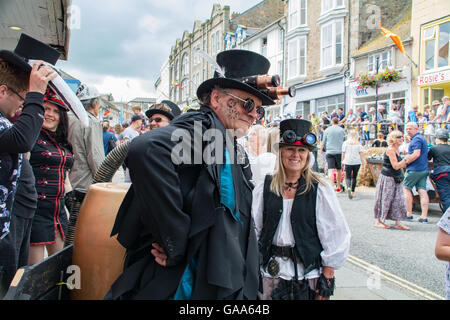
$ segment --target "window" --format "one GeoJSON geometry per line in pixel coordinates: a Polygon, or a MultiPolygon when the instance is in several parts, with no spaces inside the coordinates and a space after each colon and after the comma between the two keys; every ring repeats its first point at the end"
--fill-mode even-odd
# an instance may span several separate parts
{"type": "Polygon", "coordinates": [[[193,58],[194,65],[196,65],[200,63],[200,55],[198,54],[198,50],[200,50],[200,44],[196,44],[198,45],[195,45],[193,49],[193,53],[194,59],[193,58]]]}
{"type": "Polygon", "coordinates": [[[332,56],[333,52],[332,53],[333,41],[332,37],[333,33],[333,24],[329,24],[329,25],[323,27],[322,30],[322,68],[326,67],[331,66],[333,65],[332,60],[333,60],[332,56]]]}
{"type": "Polygon", "coordinates": [[[317,100],[318,112],[320,117],[325,110],[328,114],[328,116],[331,116],[331,113],[335,110],[337,111],[338,108],[344,108],[344,95],[339,95],[335,96],[332,96],[324,98],[319,99],[317,100]]]}
{"type": "Polygon", "coordinates": [[[292,79],[297,77],[306,75],[306,37],[305,36],[299,37],[288,42],[288,79],[292,79]]]}
{"type": "Polygon", "coordinates": [[[182,102],[187,101],[187,100],[189,96],[189,81],[188,79],[184,79],[182,83],[182,88],[184,88],[180,91],[182,91],[182,102]]]}
{"type": "Polygon", "coordinates": [[[174,79],[172,80],[176,81],[178,78],[178,71],[179,69],[178,58],[175,63],[174,75],[174,79]]]}
{"type": "Polygon", "coordinates": [[[187,53],[186,52],[183,56],[182,60],[181,73],[182,76],[185,76],[189,74],[189,58],[187,53]]]}
{"type": "Polygon", "coordinates": [[[211,53],[214,54],[215,54],[216,50],[216,44],[215,37],[215,33],[211,35],[211,53]]]}
{"type": "Polygon", "coordinates": [[[343,0],[322,0],[322,13],[324,13],[333,9],[334,9],[345,6],[343,0]]]}
{"type": "Polygon", "coordinates": [[[424,52],[424,69],[427,70],[433,70],[431,69],[446,67],[450,65],[449,56],[450,25],[450,22],[447,18],[447,21],[430,27],[426,27],[423,31],[423,39],[422,45],[424,52]]]}
{"type": "Polygon", "coordinates": [[[217,31],[216,34],[216,52],[218,52],[222,50],[221,41],[222,37],[221,39],[220,31],[217,31]]]}
{"type": "Polygon", "coordinates": [[[307,5],[306,0],[292,0],[290,1],[289,2],[289,28],[290,30],[295,28],[301,25],[305,25],[306,23],[306,9],[307,5]]]}
{"type": "Polygon", "coordinates": [[[371,72],[376,72],[376,60],[378,56],[379,70],[379,72],[384,70],[387,67],[392,67],[392,50],[388,50],[381,53],[378,53],[374,55],[369,56],[368,61],[368,71],[371,72]]]}
{"type": "Polygon", "coordinates": [[[263,56],[267,57],[267,37],[266,37],[261,40],[262,44],[261,53],[263,56]]]}

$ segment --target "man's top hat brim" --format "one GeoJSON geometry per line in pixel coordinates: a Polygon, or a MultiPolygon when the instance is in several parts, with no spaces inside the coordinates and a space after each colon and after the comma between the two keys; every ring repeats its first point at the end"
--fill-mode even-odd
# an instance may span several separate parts
{"type": "Polygon", "coordinates": [[[244,91],[253,95],[257,97],[262,100],[262,106],[274,105],[275,101],[268,96],[253,87],[248,85],[244,83],[233,79],[217,77],[217,78],[208,79],[201,84],[198,88],[197,93],[197,97],[201,100],[204,95],[210,93],[215,86],[225,89],[235,89],[244,91]]]}
{"type": "Polygon", "coordinates": [[[31,72],[32,68],[33,67],[28,64],[28,60],[42,60],[51,64],[55,65],[61,55],[60,52],[46,44],[35,39],[25,34],[21,34],[19,41],[14,51],[14,52],[7,50],[0,50],[0,58],[11,64],[16,67],[28,73],[31,72]]]}

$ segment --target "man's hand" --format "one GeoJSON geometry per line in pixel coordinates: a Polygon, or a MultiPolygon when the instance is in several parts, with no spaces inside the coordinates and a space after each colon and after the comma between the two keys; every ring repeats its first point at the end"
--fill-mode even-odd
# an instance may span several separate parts
{"type": "Polygon", "coordinates": [[[164,267],[166,266],[167,256],[161,246],[160,246],[156,243],[152,243],[152,247],[155,248],[151,250],[152,255],[155,257],[155,261],[160,265],[164,267]]]}
{"type": "Polygon", "coordinates": [[[51,67],[43,65],[44,61],[38,60],[40,61],[36,61],[32,68],[30,75],[29,82],[29,92],[39,92],[45,94],[47,88],[48,82],[56,78],[57,74],[51,67]]]}

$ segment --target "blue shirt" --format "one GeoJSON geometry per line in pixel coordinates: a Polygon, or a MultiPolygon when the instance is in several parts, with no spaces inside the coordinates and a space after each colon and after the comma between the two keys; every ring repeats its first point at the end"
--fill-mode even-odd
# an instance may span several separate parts
{"type": "Polygon", "coordinates": [[[110,139],[113,139],[114,143],[115,141],[116,143],[117,139],[114,134],[108,131],[104,131],[103,134],[103,143],[105,155],[107,155],[111,150],[108,149],[108,143],[110,139]]]}
{"type": "Polygon", "coordinates": [[[415,150],[420,149],[420,156],[414,161],[408,165],[407,170],[412,171],[428,171],[428,146],[427,142],[423,136],[419,133],[415,134],[413,137],[409,145],[408,150],[408,154],[412,154],[415,150]]]}
{"type": "Polygon", "coordinates": [[[416,117],[416,112],[412,110],[410,112],[409,110],[408,117],[409,121],[412,122],[418,122],[417,115],[416,117]]]}

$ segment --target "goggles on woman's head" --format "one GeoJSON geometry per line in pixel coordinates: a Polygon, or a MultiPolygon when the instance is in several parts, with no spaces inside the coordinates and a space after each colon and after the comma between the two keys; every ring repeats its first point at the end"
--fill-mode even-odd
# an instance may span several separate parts
{"type": "Polygon", "coordinates": [[[283,134],[282,136],[281,143],[283,143],[295,145],[312,145],[316,143],[317,139],[316,135],[312,133],[308,133],[306,134],[302,137],[297,136],[294,130],[286,130],[283,134]]]}

